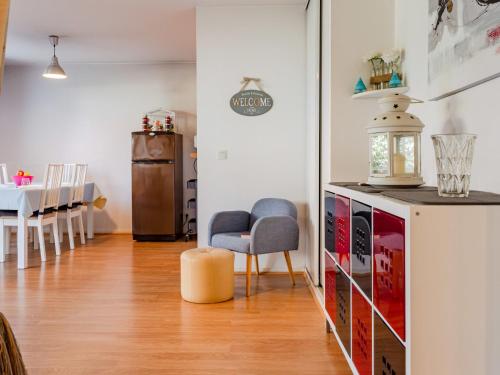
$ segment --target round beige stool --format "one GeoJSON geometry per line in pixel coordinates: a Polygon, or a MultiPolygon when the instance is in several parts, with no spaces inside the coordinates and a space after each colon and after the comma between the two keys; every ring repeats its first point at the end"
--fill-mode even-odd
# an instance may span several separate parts
{"type": "Polygon", "coordinates": [[[183,299],[190,302],[199,303],[213,303],[222,302],[233,298],[234,288],[234,253],[228,250],[212,248],[199,248],[185,251],[181,254],[181,294],[183,299]]]}

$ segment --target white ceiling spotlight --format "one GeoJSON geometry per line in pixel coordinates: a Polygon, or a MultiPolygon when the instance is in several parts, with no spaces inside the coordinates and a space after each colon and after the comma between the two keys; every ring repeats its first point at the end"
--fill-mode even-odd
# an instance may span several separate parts
{"type": "Polygon", "coordinates": [[[53,51],[53,56],[51,62],[46,69],[42,77],[53,79],[63,79],[68,78],[64,70],[59,64],[58,59],[56,55],[56,47],[59,41],[59,37],[55,35],[50,35],[49,38],[50,42],[53,47],[54,53],[53,51]]]}

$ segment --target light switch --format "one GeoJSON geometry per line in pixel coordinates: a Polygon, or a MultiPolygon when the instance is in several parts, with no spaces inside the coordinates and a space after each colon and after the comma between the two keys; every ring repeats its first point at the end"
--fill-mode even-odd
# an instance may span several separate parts
{"type": "Polygon", "coordinates": [[[220,150],[219,152],[218,150],[217,156],[217,160],[227,160],[228,156],[228,151],[226,150],[220,150]]]}

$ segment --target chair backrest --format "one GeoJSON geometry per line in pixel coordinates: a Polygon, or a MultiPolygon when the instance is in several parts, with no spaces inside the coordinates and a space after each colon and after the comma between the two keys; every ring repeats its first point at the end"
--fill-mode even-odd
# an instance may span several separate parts
{"type": "Polygon", "coordinates": [[[70,163],[72,164],[64,164],[62,179],[62,184],[65,185],[70,185],[72,186],[74,180],[75,174],[76,165],[78,165],[74,163],[70,163]]]}
{"type": "Polygon", "coordinates": [[[253,225],[259,218],[269,216],[290,216],[297,220],[297,211],[296,207],[293,203],[289,201],[284,199],[274,198],[265,198],[256,202],[253,207],[251,213],[250,223],[250,227],[254,226],[253,225]]]}
{"type": "Polygon", "coordinates": [[[43,214],[46,209],[53,208],[57,209],[59,205],[60,191],[64,166],[63,164],[49,164],[47,168],[46,173],[44,179],[43,188],[40,199],[39,213],[43,214]]]}
{"type": "Polygon", "coordinates": [[[76,164],[74,169],[74,173],[73,180],[70,191],[68,202],[68,207],[72,207],[73,203],[82,203],[84,195],[85,182],[87,170],[87,164],[76,164]]]}
{"type": "Polygon", "coordinates": [[[0,183],[3,184],[7,184],[9,181],[8,173],[6,164],[2,163],[0,165],[0,183]]]}

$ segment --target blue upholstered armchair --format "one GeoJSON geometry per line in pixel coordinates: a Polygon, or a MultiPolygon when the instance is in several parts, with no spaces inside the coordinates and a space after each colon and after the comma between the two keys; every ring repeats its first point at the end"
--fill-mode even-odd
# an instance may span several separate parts
{"type": "Polygon", "coordinates": [[[284,253],[292,284],[295,285],[293,271],[289,251],[298,250],[299,234],[299,228],[297,222],[297,210],[294,204],[288,200],[272,198],[265,198],[256,202],[250,213],[245,211],[225,211],[214,214],[209,224],[209,246],[223,248],[242,253],[247,254],[247,264],[246,275],[247,279],[246,292],[248,297],[250,293],[252,262],[252,254],[255,258],[257,274],[259,274],[258,255],[279,252],[284,253]]]}

